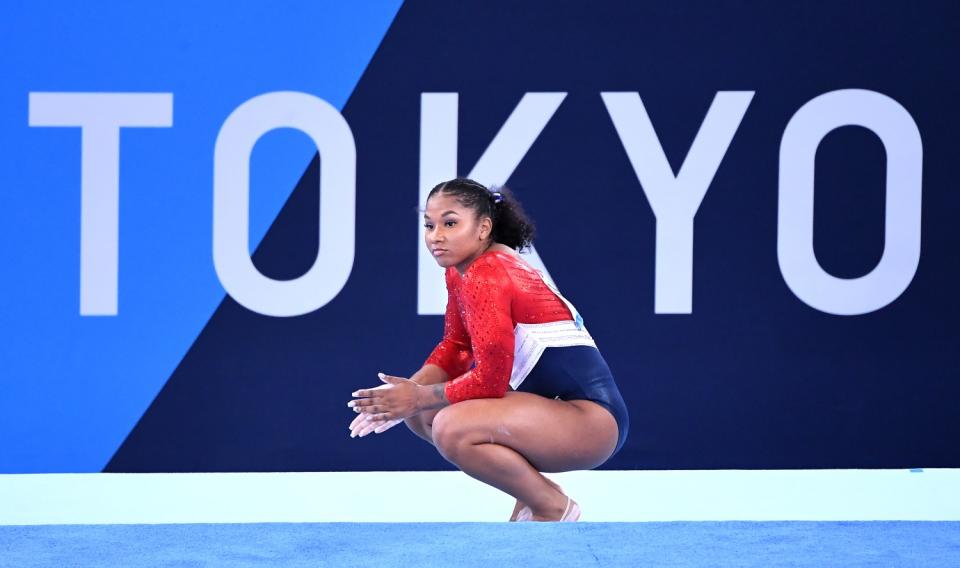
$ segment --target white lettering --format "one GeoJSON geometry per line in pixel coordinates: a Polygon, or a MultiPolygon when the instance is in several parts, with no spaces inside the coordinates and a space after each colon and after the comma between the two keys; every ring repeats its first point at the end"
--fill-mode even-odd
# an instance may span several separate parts
{"type": "Polygon", "coordinates": [[[352,269],[355,251],[356,149],[351,129],[340,113],[325,101],[309,94],[294,92],[274,92],[255,97],[242,104],[227,118],[217,137],[214,154],[214,202],[213,243],[215,269],[226,291],[239,303],[252,311],[271,316],[298,316],[315,311],[332,300],[344,286],[352,269]],[[265,133],[278,128],[298,129],[311,137],[321,156],[319,245],[316,261],[304,275],[288,281],[275,280],[262,275],[253,264],[249,250],[249,164],[254,145],[265,133]]]}
{"type": "Polygon", "coordinates": [[[172,127],[173,95],[169,93],[73,93],[29,92],[29,127],[81,127],[81,224],[80,279],[80,314],[84,316],[115,316],[118,312],[119,191],[120,129],[134,127],[172,127]]]}
{"type": "Polygon", "coordinates": [[[694,218],[705,194],[754,95],[753,91],[735,92],[717,92],[678,174],[674,174],[639,94],[634,92],[606,92],[601,95],[632,166],[656,218],[655,289],[655,313],[692,314],[693,235],[694,218]]]}
{"type": "Polygon", "coordinates": [[[899,297],[911,282],[919,264],[921,231],[922,141],[916,124],[906,109],[888,96],[869,90],[850,89],[829,92],[812,99],[794,114],[784,132],[780,149],[777,260],[785,281],[794,294],[807,305],[824,312],[839,315],[859,315],[881,309],[899,297]],[[866,275],[851,279],[834,277],[823,270],[816,258],[813,246],[814,180],[816,150],[823,138],[834,129],[849,125],[861,126],[875,133],[883,143],[887,158],[884,250],[878,265],[866,275]]]}

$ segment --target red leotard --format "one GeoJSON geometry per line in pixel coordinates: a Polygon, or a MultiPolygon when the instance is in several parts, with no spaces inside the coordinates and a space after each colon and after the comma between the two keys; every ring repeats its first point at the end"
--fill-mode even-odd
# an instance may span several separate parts
{"type": "Polygon", "coordinates": [[[473,398],[502,397],[508,389],[514,358],[514,328],[517,323],[546,323],[573,319],[570,310],[545,284],[539,274],[524,261],[514,255],[499,251],[487,251],[477,258],[462,275],[453,267],[448,267],[445,274],[448,297],[445,319],[444,337],[424,363],[438,365],[452,378],[445,387],[446,396],[450,404],[473,398]]]}

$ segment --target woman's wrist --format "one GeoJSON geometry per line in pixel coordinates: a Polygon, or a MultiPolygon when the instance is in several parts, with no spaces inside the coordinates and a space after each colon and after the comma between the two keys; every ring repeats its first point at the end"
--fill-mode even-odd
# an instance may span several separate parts
{"type": "Polygon", "coordinates": [[[449,405],[445,391],[446,383],[438,383],[418,386],[417,393],[417,408],[418,412],[428,410],[438,409],[449,405]]]}

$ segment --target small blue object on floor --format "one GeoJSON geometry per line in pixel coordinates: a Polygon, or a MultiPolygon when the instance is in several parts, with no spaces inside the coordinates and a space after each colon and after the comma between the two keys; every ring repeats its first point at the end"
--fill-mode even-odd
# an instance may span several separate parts
{"type": "Polygon", "coordinates": [[[312,523],[152,525],[76,525],[0,526],[0,566],[32,567],[41,566],[222,566],[345,567],[476,566],[486,568],[514,566],[533,567],[634,566],[845,566],[960,566],[960,522],[654,522],[644,523],[312,523]]]}

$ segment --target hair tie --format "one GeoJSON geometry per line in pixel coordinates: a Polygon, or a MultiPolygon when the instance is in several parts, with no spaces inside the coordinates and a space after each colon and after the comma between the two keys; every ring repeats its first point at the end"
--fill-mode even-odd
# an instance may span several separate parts
{"type": "Polygon", "coordinates": [[[494,204],[500,204],[503,200],[503,195],[500,191],[496,191],[491,193],[492,198],[494,204]]]}

